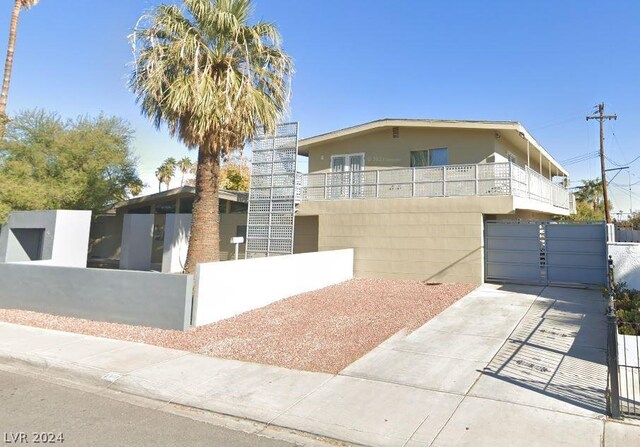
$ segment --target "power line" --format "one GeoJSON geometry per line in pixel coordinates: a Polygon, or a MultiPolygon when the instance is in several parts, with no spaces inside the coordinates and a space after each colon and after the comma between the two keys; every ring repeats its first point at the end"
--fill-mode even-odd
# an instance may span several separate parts
{"type": "Polygon", "coordinates": [[[599,156],[599,152],[595,150],[595,152],[579,155],[563,161],[560,163],[566,166],[579,163],[585,161],[595,158],[599,156]]]}
{"type": "Polygon", "coordinates": [[[570,117],[563,118],[555,120],[548,121],[544,123],[540,124],[542,125],[532,127],[531,130],[538,130],[556,126],[580,119],[582,115],[581,114],[579,115],[574,115],[570,117]]]}
{"type": "MultiPolygon", "coordinates": [[[[605,155],[605,157],[609,162],[618,167],[624,166],[609,157],[605,155]]],[[[631,177],[632,176],[640,179],[637,175],[632,172],[630,172],[631,177]]]]}

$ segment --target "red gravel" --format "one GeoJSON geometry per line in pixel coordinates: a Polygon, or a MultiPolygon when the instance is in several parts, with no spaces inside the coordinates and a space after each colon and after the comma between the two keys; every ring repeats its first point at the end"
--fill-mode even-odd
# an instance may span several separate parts
{"type": "Polygon", "coordinates": [[[185,332],[86,320],[11,309],[0,309],[0,320],[12,323],[144,343],[218,357],[269,364],[294,369],[332,373],[338,372],[402,329],[415,330],[476,287],[468,284],[444,284],[430,285],[417,281],[355,279],[348,282],[292,297],[232,318],[185,332]]]}

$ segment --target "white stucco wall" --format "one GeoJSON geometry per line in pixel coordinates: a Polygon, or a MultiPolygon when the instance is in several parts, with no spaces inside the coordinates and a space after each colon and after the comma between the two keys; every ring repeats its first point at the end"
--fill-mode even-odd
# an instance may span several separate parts
{"type": "Polygon", "coordinates": [[[161,272],[172,273],[181,273],[185,268],[192,220],[192,214],[167,214],[164,229],[164,242],[162,264],[161,272]]]}
{"type": "Polygon", "coordinates": [[[90,228],[91,224],[91,211],[58,210],[56,214],[55,232],[53,241],[52,258],[55,262],[53,265],[72,267],[86,267],[88,254],[90,228]]]}
{"type": "Polygon", "coordinates": [[[154,214],[125,214],[123,221],[120,262],[119,267],[124,270],[136,270],[147,271],[151,269],[151,264],[154,222],[154,214]]]}
{"type": "Polygon", "coordinates": [[[192,325],[198,326],[216,322],[269,304],[284,298],[336,284],[353,278],[353,249],[339,250],[222,262],[201,264],[197,266],[196,273],[192,325]]]}
{"type": "Polygon", "coordinates": [[[88,254],[89,236],[91,221],[91,211],[83,210],[48,210],[44,211],[21,211],[11,213],[7,222],[2,228],[0,235],[0,262],[24,262],[29,260],[27,253],[21,253],[21,247],[13,231],[33,229],[42,231],[41,250],[41,259],[49,265],[54,265],[66,267],[86,267],[88,254]]]}
{"type": "Polygon", "coordinates": [[[608,250],[614,264],[614,277],[616,282],[626,282],[629,288],[640,290],[640,244],[636,243],[608,243],[608,250]]]}
{"type": "Polygon", "coordinates": [[[622,366],[635,367],[640,367],[640,337],[631,335],[617,334],[618,354],[618,364],[622,366]]]}

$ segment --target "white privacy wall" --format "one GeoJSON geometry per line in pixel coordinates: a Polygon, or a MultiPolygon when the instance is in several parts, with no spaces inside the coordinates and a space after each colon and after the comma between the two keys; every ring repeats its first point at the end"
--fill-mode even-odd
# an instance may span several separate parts
{"type": "Polygon", "coordinates": [[[185,267],[192,221],[192,214],[167,214],[166,217],[164,232],[164,243],[163,250],[162,267],[161,271],[164,273],[179,273],[183,272],[185,267]]]}
{"type": "Polygon", "coordinates": [[[616,282],[626,282],[629,288],[640,290],[640,244],[636,243],[608,243],[608,250],[614,264],[614,278],[616,282]]]}
{"type": "Polygon", "coordinates": [[[123,221],[120,261],[119,266],[120,270],[134,270],[147,271],[151,269],[151,263],[154,225],[154,214],[125,214],[123,221]]]}
{"type": "Polygon", "coordinates": [[[196,273],[192,325],[197,326],[209,324],[264,306],[287,297],[340,283],[353,278],[353,249],[344,249],[291,255],[199,264],[196,273]]]}

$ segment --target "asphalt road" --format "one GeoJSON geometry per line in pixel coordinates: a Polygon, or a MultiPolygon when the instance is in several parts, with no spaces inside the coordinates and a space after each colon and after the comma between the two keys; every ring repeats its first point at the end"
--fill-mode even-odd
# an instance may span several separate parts
{"type": "Polygon", "coordinates": [[[0,445],[23,445],[47,441],[47,445],[82,446],[223,446],[291,447],[295,444],[230,429],[178,415],[141,406],[37,379],[0,370],[0,445]],[[63,443],[59,436],[60,432],[63,437],[63,443]]]}

